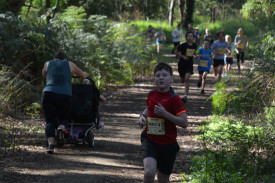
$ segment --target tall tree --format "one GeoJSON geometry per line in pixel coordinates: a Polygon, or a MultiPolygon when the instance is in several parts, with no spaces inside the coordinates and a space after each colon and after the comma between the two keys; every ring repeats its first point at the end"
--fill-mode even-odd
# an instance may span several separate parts
{"type": "Polygon", "coordinates": [[[173,19],[174,15],[173,17],[174,13],[174,8],[175,0],[171,0],[170,2],[169,13],[169,24],[172,28],[173,24],[173,19]]]}
{"type": "Polygon", "coordinates": [[[187,27],[188,24],[193,22],[193,14],[194,10],[195,0],[186,0],[186,14],[184,23],[184,27],[187,27]]]}
{"type": "Polygon", "coordinates": [[[179,14],[181,22],[182,24],[184,20],[183,21],[184,15],[183,17],[184,13],[185,0],[178,0],[179,14]]]}

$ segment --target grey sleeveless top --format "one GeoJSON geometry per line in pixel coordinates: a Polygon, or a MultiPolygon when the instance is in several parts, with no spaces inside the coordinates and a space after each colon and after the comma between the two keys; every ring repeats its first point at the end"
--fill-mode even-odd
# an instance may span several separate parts
{"type": "Polygon", "coordinates": [[[69,64],[69,62],[64,60],[51,60],[48,65],[46,79],[46,85],[42,92],[47,91],[60,94],[64,94],[67,95],[72,96],[72,91],[71,76],[71,72],[69,64]]]}

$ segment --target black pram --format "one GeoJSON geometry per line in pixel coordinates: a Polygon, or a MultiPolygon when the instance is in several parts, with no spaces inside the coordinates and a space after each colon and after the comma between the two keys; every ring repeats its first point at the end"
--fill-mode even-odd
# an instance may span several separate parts
{"type": "MultiPolygon", "coordinates": [[[[76,83],[73,80],[72,89],[72,109],[71,114],[70,121],[68,125],[68,129],[64,133],[64,137],[65,143],[73,143],[77,144],[77,143],[81,142],[85,143],[86,141],[92,147],[94,147],[94,135],[93,130],[94,128],[99,129],[99,114],[98,110],[100,93],[95,84],[93,80],[87,77],[85,84],[81,83],[76,83]]],[[[76,80],[81,80],[83,79],[76,77],[72,77],[76,80]]]]}

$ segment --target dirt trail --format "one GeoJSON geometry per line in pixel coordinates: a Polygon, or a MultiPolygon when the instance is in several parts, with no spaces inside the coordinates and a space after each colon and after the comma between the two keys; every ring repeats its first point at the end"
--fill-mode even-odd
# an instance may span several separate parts
{"type": "MultiPolygon", "coordinates": [[[[41,143],[19,157],[16,156],[7,158],[2,160],[2,170],[0,170],[0,182],[67,182],[91,183],[95,182],[102,183],[108,182],[121,183],[131,183],[142,182],[143,174],[143,165],[140,156],[140,134],[142,130],[138,126],[138,117],[144,108],[148,92],[154,88],[152,84],[153,78],[146,78],[142,80],[137,80],[134,85],[121,87],[115,92],[107,92],[108,102],[100,105],[101,121],[105,123],[105,127],[102,131],[95,133],[95,147],[92,149],[85,145],[80,144],[79,146],[69,145],[68,144],[61,148],[56,148],[55,154],[49,155],[45,153],[45,149],[41,143]]],[[[212,71],[209,75],[204,95],[201,95],[199,90],[196,85],[198,78],[195,64],[194,69],[195,73],[191,78],[190,93],[186,107],[188,116],[189,126],[187,129],[179,129],[178,140],[180,148],[171,178],[171,182],[180,182],[180,173],[184,172],[188,173],[190,165],[190,159],[197,154],[199,147],[194,138],[198,132],[198,125],[211,114],[211,104],[205,100],[214,92],[214,79],[212,71]]],[[[167,57],[171,57],[172,63],[170,63],[174,70],[175,80],[172,85],[176,93],[183,97],[184,88],[180,82],[177,70],[177,62],[174,56],[168,54],[167,57]]]]}

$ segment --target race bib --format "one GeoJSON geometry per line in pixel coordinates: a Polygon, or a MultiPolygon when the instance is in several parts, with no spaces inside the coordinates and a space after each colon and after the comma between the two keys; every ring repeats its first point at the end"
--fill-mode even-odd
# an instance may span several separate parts
{"type": "Polygon", "coordinates": [[[244,45],[245,44],[241,43],[239,44],[238,45],[239,50],[240,49],[244,49],[244,45]]]}
{"type": "Polygon", "coordinates": [[[209,61],[208,60],[204,60],[200,59],[199,64],[200,67],[204,67],[207,68],[208,67],[208,63],[209,61]]]}
{"type": "Polygon", "coordinates": [[[230,54],[228,53],[227,52],[226,57],[231,57],[229,58],[233,57],[233,53],[231,52],[230,54]]]}
{"type": "Polygon", "coordinates": [[[186,49],[186,56],[191,57],[193,57],[195,50],[193,49],[186,49]]]}
{"type": "Polygon", "coordinates": [[[219,55],[224,55],[225,53],[225,48],[218,48],[218,51],[219,55]]]}
{"type": "Polygon", "coordinates": [[[164,119],[156,118],[148,118],[147,121],[147,134],[156,135],[165,135],[165,128],[164,121],[165,123],[164,119]]]}

